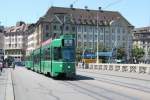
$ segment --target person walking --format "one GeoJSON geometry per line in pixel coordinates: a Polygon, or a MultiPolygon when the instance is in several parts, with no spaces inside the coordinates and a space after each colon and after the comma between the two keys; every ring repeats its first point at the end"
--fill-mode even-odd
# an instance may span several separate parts
{"type": "Polygon", "coordinates": [[[82,65],[83,70],[84,68],[84,66],[85,64],[83,60],[82,65]]]}
{"type": "Polygon", "coordinates": [[[3,69],[3,64],[4,63],[0,62],[0,69],[1,73],[3,69]]]}
{"type": "Polygon", "coordinates": [[[15,69],[15,63],[13,61],[13,69],[15,69]]]}

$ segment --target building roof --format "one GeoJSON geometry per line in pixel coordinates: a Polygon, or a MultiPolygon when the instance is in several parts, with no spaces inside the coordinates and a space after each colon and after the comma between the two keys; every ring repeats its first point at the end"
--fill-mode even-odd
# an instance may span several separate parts
{"type": "Polygon", "coordinates": [[[18,22],[17,21],[16,26],[13,26],[5,28],[6,33],[12,33],[19,32],[23,32],[27,30],[29,25],[24,23],[25,22],[18,22]]]}
{"type": "Polygon", "coordinates": [[[134,33],[150,33],[150,26],[145,27],[137,28],[134,29],[134,33]]]}
{"type": "Polygon", "coordinates": [[[49,22],[53,21],[53,18],[54,14],[67,14],[71,16],[72,18],[72,23],[77,24],[96,25],[97,23],[97,16],[98,14],[99,21],[99,23],[98,21],[99,25],[108,25],[112,20],[116,20],[120,19],[124,20],[127,24],[128,26],[132,26],[119,12],[115,11],[110,11],[96,10],[84,9],[72,8],[56,7],[51,7],[42,18],[40,18],[38,22],[41,21],[45,21],[49,22]]]}

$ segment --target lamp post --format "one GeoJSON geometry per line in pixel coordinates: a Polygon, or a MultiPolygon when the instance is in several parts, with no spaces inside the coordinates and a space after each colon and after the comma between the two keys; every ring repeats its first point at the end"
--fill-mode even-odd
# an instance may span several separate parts
{"type": "MultiPolygon", "coordinates": [[[[117,36],[117,32],[115,32],[115,37],[114,46],[112,47],[112,51],[113,53],[115,49],[116,50],[115,52],[116,56],[115,54],[116,57],[114,58],[117,58],[117,44],[118,40],[117,36]]],[[[110,20],[109,26],[111,27],[113,24],[114,23],[118,20],[112,20],[111,22],[110,20]]],[[[115,28],[114,26],[113,28],[115,28]]],[[[109,29],[111,30],[111,28],[109,29]]],[[[112,31],[110,31],[110,32],[111,32],[112,31]]]]}

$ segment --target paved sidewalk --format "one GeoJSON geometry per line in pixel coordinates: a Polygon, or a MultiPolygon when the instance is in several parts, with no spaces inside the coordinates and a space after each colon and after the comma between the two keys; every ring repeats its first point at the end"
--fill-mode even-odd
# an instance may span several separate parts
{"type": "Polygon", "coordinates": [[[12,69],[8,68],[4,68],[3,71],[0,76],[0,100],[14,100],[14,96],[12,82],[12,76],[11,75],[12,69]]]}

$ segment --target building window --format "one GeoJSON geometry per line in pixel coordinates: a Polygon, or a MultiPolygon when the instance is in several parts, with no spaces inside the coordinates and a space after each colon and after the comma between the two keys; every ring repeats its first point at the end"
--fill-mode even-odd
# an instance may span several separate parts
{"type": "Polygon", "coordinates": [[[124,40],[125,42],[126,36],[121,37],[123,38],[123,42],[124,40]]]}
{"type": "Polygon", "coordinates": [[[84,42],[84,46],[86,47],[87,46],[87,42],[84,42]]]}
{"type": "Polygon", "coordinates": [[[78,47],[80,47],[82,45],[81,42],[78,42],[78,47]]]}
{"type": "Polygon", "coordinates": [[[103,35],[100,35],[100,40],[103,40],[103,35]]]}
{"type": "Polygon", "coordinates": [[[120,40],[120,35],[117,36],[118,40],[120,40]]]}
{"type": "Polygon", "coordinates": [[[112,35],[112,40],[115,40],[115,35],[112,35]]]}
{"type": "Polygon", "coordinates": [[[108,35],[106,35],[106,40],[110,40],[110,36],[108,35]]]}
{"type": "Polygon", "coordinates": [[[14,42],[14,38],[13,37],[12,42],[14,42]]]}
{"type": "Polygon", "coordinates": [[[78,39],[81,39],[81,34],[78,34],[78,39]]]}
{"type": "Polygon", "coordinates": [[[53,29],[56,30],[57,28],[56,24],[55,26],[54,24],[53,29]]]}
{"type": "Polygon", "coordinates": [[[85,26],[84,28],[84,32],[87,32],[87,28],[85,26]]]}
{"type": "Polygon", "coordinates": [[[49,29],[49,25],[46,25],[46,31],[50,30],[49,29]]]}
{"type": "Polygon", "coordinates": [[[112,33],[115,33],[115,29],[113,27],[112,29],[112,33]]]}
{"type": "Polygon", "coordinates": [[[78,32],[81,32],[81,26],[78,26],[78,32]]]}
{"type": "Polygon", "coordinates": [[[123,27],[122,32],[123,33],[125,33],[125,29],[123,27]]]}
{"type": "Polygon", "coordinates": [[[89,26],[89,32],[92,32],[93,31],[91,26],[90,28],[89,26]]]}
{"type": "Polygon", "coordinates": [[[84,39],[88,38],[87,37],[86,33],[85,35],[84,33],[84,39]]]}
{"type": "Polygon", "coordinates": [[[109,30],[107,29],[106,28],[105,33],[109,33],[109,30]]]}
{"type": "Polygon", "coordinates": [[[89,39],[90,37],[90,40],[93,40],[93,35],[90,35],[89,39]]]}
{"type": "Polygon", "coordinates": [[[62,25],[60,25],[60,30],[62,30],[62,25]]]}
{"type": "Polygon", "coordinates": [[[73,25],[72,30],[74,33],[75,31],[75,27],[73,25]]]}
{"type": "Polygon", "coordinates": [[[66,28],[65,28],[67,32],[69,29],[69,27],[67,25],[66,28]]]}
{"type": "Polygon", "coordinates": [[[95,35],[95,40],[97,37],[97,35],[95,35]]]}
{"type": "Polygon", "coordinates": [[[120,28],[118,28],[117,31],[117,33],[120,33],[120,28]]]}
{"type": "Polygon", "coordinates": [[[104,29],[102,28],[100,28],[100,32],[103,33],[104,33],[104,29]]]}

